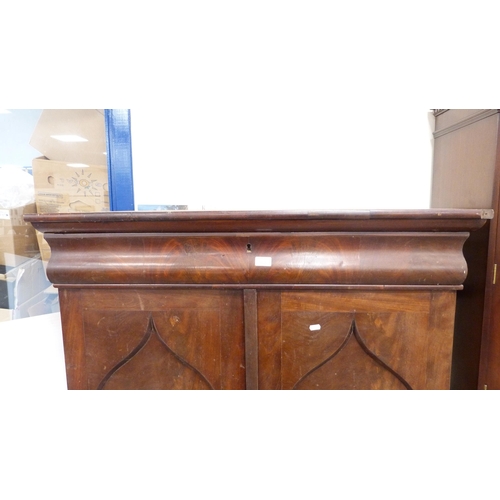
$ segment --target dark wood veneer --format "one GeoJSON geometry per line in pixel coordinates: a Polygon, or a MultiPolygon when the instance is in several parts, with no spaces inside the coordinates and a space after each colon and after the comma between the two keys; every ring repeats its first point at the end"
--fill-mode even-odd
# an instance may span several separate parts
{"type": "Polygon", "coordinates": [[[68,387],[76,389],[449,389],[456,290],[460,290],[468,272],[462,249],[470,231],[478,229],[492,216],[491,211],[478,210],[306,212],[209,212],[61,214],[30,215],[25,218],[43,233],[53,252],[46,272],[60,293],[68,387]]]}
{"type": "Polygon", "coordinates": [[[440,210],[365,210],[331,211],[325,210],[305,212],[299,211],[238,211],[198,212],[194,211],[152,212],[111,212],[51,214],[29,214],[25,219],[36,224],[39,231],[48,232],[56,226],[58,233],[145,233],[208,232],[215,233],[219,231],[231,233],[249,231],[253,232],[272,231],[300,232],[337,231],[351,231],[354,223],[357,231],[389,231],[393,230],[420,231],[469,230],[477,229],[483,225],[482,218],[491,219],[491,210],[438,209],[440,210]]]}

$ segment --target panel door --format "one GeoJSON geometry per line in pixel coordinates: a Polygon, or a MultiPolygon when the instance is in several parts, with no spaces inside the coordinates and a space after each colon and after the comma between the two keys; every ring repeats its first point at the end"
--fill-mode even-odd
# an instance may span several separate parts
{"type": "Polygon", "coordinates": [[[192,389],[196,390],[215,389],[245,389],[243,314],[243,305],[241,293],[228,291],[162,290],[61,290],[61,301],[63,322],[66,326],[64,336],[69,389],[153,389],[192,389]]]}
{"type": "Polygon", "coordinates": [[[455,292],[326,292],[293,291],[289,292],[259,292],[259,389],[310,390],[359,389],[449,389],[453,333],[455,292]]]}

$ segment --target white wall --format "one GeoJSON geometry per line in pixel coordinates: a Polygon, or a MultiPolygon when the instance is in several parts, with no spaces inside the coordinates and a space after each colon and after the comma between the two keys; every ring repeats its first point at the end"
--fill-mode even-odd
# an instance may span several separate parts
{"type": "Polygon", "coordinates": [[[326,91],[312,94],[313,89],[308,89],[301,95],[295,92],[295,99],[247,99],[245,95],[213,98],[207,104],[187,93],[161,107],[131,108],[133,169],[136,204],[188,204],[190,208],[221,209],[276,209],[429,208],[432,154],[431,129],[428,110],[423,108],[398,110],[392,109],[340,108],[325,102],[326,91]]]}
{"type": "Polygon", "coordinates": [[[420,24],[408,28],[413,34],[410,44],[400,45],[403,35],[398,27],[395,34],[372,20],[380,14],[380,7],[339,4],[254,2],[236,6],[234,2],[221,4],[209,2],[194,9],[173,9],[170,16],[162,16],[162,26],[140,53],[140,62],[132,69],[140,80],[130,101],[136,202],[140,204],[185,204],[208,209],[379,208],[424,208],[429,206],[431,167],[430,134],[427,113],[437,89],[426,58],[415,60],[412,52],[423,47],[427,39],[420,24]]]}

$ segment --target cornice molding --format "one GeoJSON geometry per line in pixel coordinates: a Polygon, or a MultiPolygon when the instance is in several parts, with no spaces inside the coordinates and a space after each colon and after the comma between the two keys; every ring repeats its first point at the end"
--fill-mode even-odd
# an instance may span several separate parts
{"type": "Polygon", "coordinates": [[[434,116],[436,117],[437,116],[449,110],[447,109],[433,109],[432,111],[434,116]]]}
{"type": "MultiPolygon", "coordinates": [[[[458,122],[443,129],[435,131],[433,134],[434,139],[435,139],[464,127],[468,126],[476,122],[484,119],[488,117],[499,113],[500,110],[496,109],[487,109],[485,110],[478,110],[478,112],[458,122]]],[[[433,110],[436,111],[450,111],[448,110],[433,110]]],[[[435,113],[434,116],[438,116],[435,113]]]]}

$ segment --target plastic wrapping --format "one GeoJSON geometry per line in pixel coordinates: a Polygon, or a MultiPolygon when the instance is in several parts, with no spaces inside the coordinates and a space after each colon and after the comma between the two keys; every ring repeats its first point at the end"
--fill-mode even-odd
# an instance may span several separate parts
{"type": "Polygon", "coordinates": [[[0,169],[0,208],[9,209],[20,207],[35,202],[35,192],[33,178],[30,174],[18,167],[12,166],[2,166],[0,169]]]}

